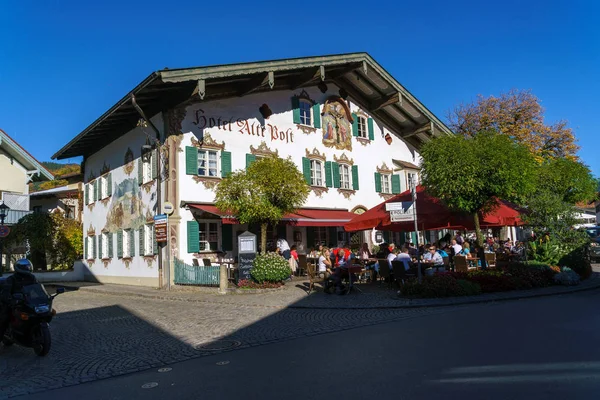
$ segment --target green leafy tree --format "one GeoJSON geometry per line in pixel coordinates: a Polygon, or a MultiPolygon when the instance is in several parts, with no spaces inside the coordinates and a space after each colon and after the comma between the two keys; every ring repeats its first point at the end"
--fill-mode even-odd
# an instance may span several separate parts
{"type": "Polygon", "coordinates": [[[562,201],[568,204],[574,204],[583,202],[587,204],[597,198],[598,180],[594,178],[590,170],[585,164],[571,159],[563,158],[547,159],[539,166],[537,182],[537,194],[541,191],[554,194],[560,197],[562,201]]]}
{"type": "Polygon", "coordinates": [[[430,194],[439,198],[452,210],[461,211],[472,215],[476,231],[478,244],[482,245],[483,239],[480,229],[479,214],[488,212],[492,210],[498,198],[520,204],[524,198],[532,192],[534,188],[536,165],[535,159],[527,148],[514,142],[509,136],[496,133],[495,131],[485,131],[472,136],[454,135],[437,138],[425,144],[422,149],[422,182],[430,194]]]}
{"type": "Polygon", "coordinates": [[[236,171],[221,181],[216,190],[216,206],[221,210],[236,216],[240,223],[247,224],[259,223],[261,227],[261,252],[266,253],[266,239],[268,224],[277,224],[286,213],[294,212],[304,204],[310,190],[302,174],[291,159],[283,159],[276,157],[265,157],[253,162],[245,171],[236,171]]]}

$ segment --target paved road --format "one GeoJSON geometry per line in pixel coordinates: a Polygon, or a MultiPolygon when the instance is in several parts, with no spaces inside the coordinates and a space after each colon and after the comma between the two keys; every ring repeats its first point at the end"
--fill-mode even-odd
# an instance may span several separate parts
{"type": "MultiPolygon", "coordinates": [[[[337,332],[310,336],[327,326],[338,324],[333,315],[309,318],[302,326],[297,323],[308,314],[297,318],[269,316],[250,327],[234,332],[231,339],[239,332],[261,325],[273,327],[264,331],[269,336],[280,330],[298,339],[285,341],[277,339],[274,343],[197,358],[169,365],[171,371],[159,373],[156,367],[151,370],[28,396],[23,399],[85,398],[90,399],[238,399],[314,399],[332,396],[346,399],[383,398],[406,399],[595,399],[600,391],[600,316],[597,309],[600,299],[600,290],[569,295],[429,311],[416,315],[386,315],[392,322],[384,323],[365,314],[345,316],[345,322],[339,323],[337,332]],[[142,389],[146,383],[158,383],[154,388],[142,389]],[[361,324],[368,326],[346,329],[361,324]]],[[[122,343],[146,332],[127,331],[122,343]]],[[[58,362],[68,363],[71,356],[64,353],[58,362]]],[[[110,353],[112,347],[108,345],[103,350],[110,353]]],[[[94,350],[90,360],[99,355],[94,350]]]]}

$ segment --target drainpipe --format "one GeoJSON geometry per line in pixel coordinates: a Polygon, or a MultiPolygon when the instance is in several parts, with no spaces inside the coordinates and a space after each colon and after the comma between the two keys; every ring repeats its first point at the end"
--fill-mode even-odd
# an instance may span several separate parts
{"type": "MultiPolygon", "coordinates": [[[[131,97],[132,104],[133,106],[141,117],[151,128],[156,135],[156,150],[157,178],[157,213],[161,214],[162,200],[161,186],[162,182],[162,172],[160,168],[160,132],[152,122],[148,119],[143,111],[139,105],[138,105],[134,94],[132,94],[131,97]]],[[[159,287],[162,288],[163,286],[163,268],[162,251],[162,247],[160,244],[158,254],[159,282],[159,287]]]]}

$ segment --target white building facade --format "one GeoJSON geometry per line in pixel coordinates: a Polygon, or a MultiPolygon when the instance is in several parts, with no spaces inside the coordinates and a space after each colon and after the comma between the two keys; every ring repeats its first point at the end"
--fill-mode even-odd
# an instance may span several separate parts
{"type": "Polygon", "coordinates": [[[234,216],[226,216],[214,206],[215,190],[222,178],[234,171],[243,169],[260,157],[289,157],[303,174],[312,190],[304,206],[293,215],[286,216],[278,226],[270,227],[267,240],[271,246],[278,237],[284,237],[303,254],[319,244],[346,245],[375,240],[375,234],[345,234],[343,226],[350,218],[409,188],[411,182],[418,181],[419,145],[436,135],[450,134],[447,128],[366,53],[157,72],[132,91],[140,108],[152,123],[132,126],[141,115],[127,96],[54,156],[60,158],[84,155],[84,260],[91,278],[101,281],[162,287],[172,277],[171,262],[175,257],[190,265],[200,258],[234,258],[237,254],[237,236],[247,230],[258,233],[258,227],[237,224],[234,216]],[[156,244],[153,222],[165,201],[175,206],[169,220],[167,244],[156,244]],[[161,150],[156,150],[155,128],[158,133],[161,150]]]}

